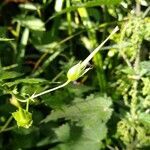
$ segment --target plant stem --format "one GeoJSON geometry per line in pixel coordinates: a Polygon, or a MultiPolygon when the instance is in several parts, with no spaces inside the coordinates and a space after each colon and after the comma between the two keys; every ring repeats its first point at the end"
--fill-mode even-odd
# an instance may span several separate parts
{"type": "Polygon", "coordinates": [[[141,11],[141,0],[136,0],[136,15],[139,16],[141,11]]]}
{"type": "MultiPolygon", "coordinates": [[[[137,102],[138,100],[137,96],[138,92],[138,80],[135,80],[133,84],[133,92],[131,106],[131,113],[134,118],[136,117],[137,102]]],[[[138,46],[137,51],[136,57],[134,65],[134,70],[136,74],[137,75],[139,71],[140,56],[140,46],[138,46]]]]}
{"type": "MultiPolygon", "coordinates": [[[[129,67],[132,69],[132,66],[129,59],[128,58],[124,53],[120,44],[119,48],[119,52],[128,66],[129,67]]],[[[125,24],[125,25],[122,30],[121,32],[120,43],[122,43],[127,29],[129,27],[129,23],[125,24]]]]}
{"type": "Polygon", "coordinates": [[[53,88],[40,93],[32,96],[30,97],[33,98],[33,99],[48,93],[54,91],[63,87],[69,84],[70,82],[68,79],[65,83],[59,86],[53,88]]]}
{"type": "Polygon", "coordinates": [[[19,45],[18,46],[18,50],[16,56],[16,62],[19,64],[18,69],[22,70],[21,69],[21,65],[23,62],[23,60],[25,56],[25,49],[27,45],[29,37],[29,29],[27,28],[25,28],[22,34],[21,41],[19,45]]]}
{"type": "MultiPolygon", "coordinates": [[[[138,95],[138,84],[139,80],[135,80],[133,84],[133,92],[131,104],[131,114],[133,118],[136,118],[137,102],[138,100],[137,95],[138,97],[137,93],[138,95]]],[[[138,75],[139,71],[140,56],[140,50],[141,42],[138,42],[136,47],[137,51],[135,60],[134,65],[135,76],[136,75],[138,75]]],[[[140,12],[140,0],[137,0],[136,3],[136,15],[139,16],[140,12]]],[[[138,24],[136,28],[137,28],[135,31],[137,30],[137,32],[139,27],[138,24]]]]}
{"type": "Polygon", "coordinates": [[[30,110],[29,109],[29,107],[30,99],[27,99],[26,107],[26,111],[30,110]]]}
{"type": "Polygon", "coordinates": [[[150,9],[150,5],[145,11],[143,15],[143,18],[147,16],[146,15],[149,13],[150,9]]]}
{"type": "Polygon", "coordinates": [[[5,130],[0,131],[0,133],[9,131],[14,129],[18,126],[14,125],[16,126],[9,127],[4,129],[5,130]]]}
{"type": "Polygon", "coordinates": [[[1,134],[7,127],[12,120],[13,118],[14,117],[10,116],[4,125],[4,127],[3,125],[0,131],[1,134]]]}
{"type": "MultiPolygon", "coordinates": [[[[72,30],[71,23],[72,22],[71,18],[71,14],[72,13],[68,12],[65,14],[67,15],[68,29],[68,34],[71,35],[72,34],[72,30]]],[[[71,4],[70,5],[70,0],[66,0],[66,8],[69,8],[71,4]]]]}

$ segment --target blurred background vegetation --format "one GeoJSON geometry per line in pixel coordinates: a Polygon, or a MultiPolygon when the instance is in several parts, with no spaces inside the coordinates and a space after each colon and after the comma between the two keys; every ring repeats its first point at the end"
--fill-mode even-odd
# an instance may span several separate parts
{"type": "Polygon", "coordinates": [[[28,150],[32,149],[47,150],[137,150],[150,150],[150,42],[150,4],[149,0],[2,0],[0,3],[0,150],[28,150]],[[112,31],[117,24],[120,29],[94,57],[88,66],[92,68],[87,74],[63,88],[39,97],[29,102],[29,109],[26,109],[26,104],[18,99],[26,99],[34,93],[39,93],[47,89],[55,87],[67,81],[66,73],[75,64],[85,59],[112,31]],[[23,110],[23,120],[21,114],[19,121],[27,121],[30,126],[17,127],[18,124],[12,116],[17,110],[23,110]]]}

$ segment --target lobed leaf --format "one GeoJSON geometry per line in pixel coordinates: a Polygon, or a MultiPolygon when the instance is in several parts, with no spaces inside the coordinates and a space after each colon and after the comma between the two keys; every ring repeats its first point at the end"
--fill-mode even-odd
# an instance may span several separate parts
{"type": "Polygon", "coordinates": [[[59,109],[53,110],[50,115],[49,115],[41,122],[45,122],[46,123],[50,121],[54,121],[61,118],[65,118],[67,120],[75,121],[79,123],[81,125],[86,124],[84,123],[89,123],[93,121],[101,120],[103,122],[107,122],[111,115],[112,111],[111,107],[110,109],[111,103],[111,99],[107,97],[104,97],[91,95],[90,96],[86,98],[86,99],[79,102],[75,103],[70,106],[64,106],[59,109]]]}

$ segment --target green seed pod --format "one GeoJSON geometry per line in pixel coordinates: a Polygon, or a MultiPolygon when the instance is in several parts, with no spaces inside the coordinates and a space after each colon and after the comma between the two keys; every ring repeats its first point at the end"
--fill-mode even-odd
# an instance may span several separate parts
{"type": "Polygon", "coordinates": [[[68,72],[67,73],[67,77],[69,81],[74,81],[78,79],[80,76],[81,78],[81,76],[83,73],[84,69],[80,61],[79,63],[70,68],[68,72]]]}
{"type": "Polygon", "coordinates": [[[13,113],[12,114],[12,115],[16,121],[18,126],[20,127],[29,128],[32,124],[33,120],[32,122],[32,114],[26,110],[21,108],[20,106],[19,109],[19,110],[13,113]]]}

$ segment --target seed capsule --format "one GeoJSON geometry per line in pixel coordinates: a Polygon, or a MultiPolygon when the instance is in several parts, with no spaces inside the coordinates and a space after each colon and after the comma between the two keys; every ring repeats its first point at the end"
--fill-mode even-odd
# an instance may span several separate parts
{"type": "Polygon", "coordinates": [[[84,69],[82,65],[81,66],[81,62],[79,62],[79,63],[70,68],[67,74],[67,77],[69,81],[74,81],[78,79],[80,77],[81,77],[82,74],[84,69]]]}

